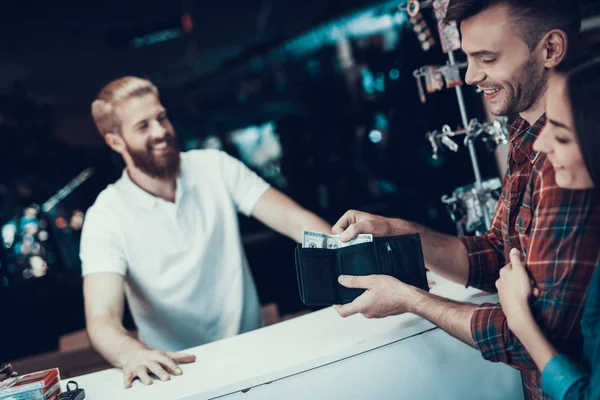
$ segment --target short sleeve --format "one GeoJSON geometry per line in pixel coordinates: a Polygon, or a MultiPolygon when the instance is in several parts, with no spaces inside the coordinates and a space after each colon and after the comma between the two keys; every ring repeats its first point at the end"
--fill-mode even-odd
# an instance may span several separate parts
{"type": "Polygon", "coordinates": [[[239,212],[246,216],[250,216],[254,207],[258,201],[271,186],[240,161],[224,152],[219,152],[218,156],[220,171],[228,192],[236,205],[239,212]]]}
{"type": "Polygon", "coordinates": [[[119,225],[113,216],[92,206],[88,211],[85,218],[82,233],[80,247],[80,256],[82,263],[82,275],[84,276],[96,273],[107,272],[125,275],[127,265],[119,232],[119,225]]]}

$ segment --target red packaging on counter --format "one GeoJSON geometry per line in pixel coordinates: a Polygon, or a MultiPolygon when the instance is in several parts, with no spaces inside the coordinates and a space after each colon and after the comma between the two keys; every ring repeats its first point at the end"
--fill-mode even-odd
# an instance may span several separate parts
{"type": "Polygon", "coordinates": [[[11,396],[12,397],[18,394],[36,391],[40,392],[47,400],[51,400],[57,397],[60,392],[60,374],[58,368],[51,369],[13,377],[0,382],[0,400],[1,400],[5,397],[11,396]]]}

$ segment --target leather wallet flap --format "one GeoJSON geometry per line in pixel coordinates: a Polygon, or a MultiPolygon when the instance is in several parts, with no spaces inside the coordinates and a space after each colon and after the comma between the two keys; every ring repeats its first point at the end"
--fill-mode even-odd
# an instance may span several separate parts
{"type": "MultiPolygon", "coordinates": [[[[336,250],[336,273],[335,280],[339,275],[362,276],[377,273],[378,269],[378,263],[375,248],[372,243],[364,243],[336,250]]],[[[361,289],[347,288],[336,282],[336,294],[337,304],[345,304],[351,302],[357,297],[364,293],[365,289],[361,289]]]]}
{"type": "Polygon", "coordinates": [[[429,291],[429,287],[427,282],[426,271],[422,249],[422,246],[419,234],[411,234],[398,236],[374,238],[374,244],[377,248],[377,252],[380,258],[381,273],[395,277],[403,282],[427,291],[429,291]]]}
{"type": "Polygon", "coordinates": [[[335,252],[331,250],[325,249],[302,248],[299,244],[296,249],[296,268],[301,300],[307,305],[330,305],[335,303],[336,297],[333,290],[333,282],[338,280],[336,275],[334,278],[335,252]]]}

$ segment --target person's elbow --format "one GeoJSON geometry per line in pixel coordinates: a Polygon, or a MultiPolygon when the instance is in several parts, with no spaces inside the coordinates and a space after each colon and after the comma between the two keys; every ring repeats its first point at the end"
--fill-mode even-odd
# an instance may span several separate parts
{"type": "Polygon", "coordinates": [[[121,321],[114,316],[107,313],[92,316],[86,315],[86,330],[91,343],[95,348],[98,343],[102,341],[102,339],[108,336],[110,332],[114,332],[125,331],[121,321]]]}

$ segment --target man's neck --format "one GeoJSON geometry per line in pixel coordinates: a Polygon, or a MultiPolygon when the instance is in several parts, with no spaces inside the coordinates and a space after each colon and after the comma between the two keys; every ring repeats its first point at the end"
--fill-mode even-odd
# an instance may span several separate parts
{"type": "Polygon", "coordinates": [[[527,110],[519,113],[520,117],[527,121],[531,125],[538,121],[544,114],[546,110],[545,109],[547,92],[545,92],[535,104],[527,110]]]}
{"type": "Polygon", "coordinates": [[[172,178],[166,179],[159,179],[151,177],[144,173],[134,166],[132,167],[128,166],[127,171],[128,175],[133,182],[135,184],[143,190],[154,196],[175,203],[176,187],[176,179],[172,178]]]}

